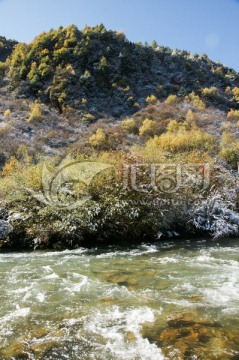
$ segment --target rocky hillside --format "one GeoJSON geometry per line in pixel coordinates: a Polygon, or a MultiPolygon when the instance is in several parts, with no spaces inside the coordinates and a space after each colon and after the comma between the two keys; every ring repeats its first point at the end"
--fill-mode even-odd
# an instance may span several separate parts
{"type": "Polygon", "coordinates": [[[106,116],[122,117],[136,112],[145,105],[145,100],[152,95],[159,99],[163,99],[172,93],[182,98],[193,91],[204,99],[207,104],[213,104],[224,110],[238,106],[238,93],[234,89],[239,86],[239,74],[221,64],[211,61],[205,54],[200,56],[191,54],[186,51],[174,50],[160,46],[155,41],[151,45],[129,42],[124,34],[106,29],[102,24],[96,27],[85,27],[81,32],[76,26],[72,25],[67,27],[41,34],[29,44],[20,43],[15,48],[8,62],[7,74],[10,80],[10,89],[26,97],[33,96],[42,102],[47,103],[61,111],[67,108],[77,109],[80,117],[87,115],[92,120],[106,116]]]}
{"type": "Polygon", "coordinates": [[[191,234],[212,236],[216,238],[239,235],[237,169],[239,158],[239,74],[219,63],[212,62],[206,55],[193,55],[186,52],[158,46],[154,41],[152,45],[129,42],[122,33],[106,30],[103,25],[79,31],[74,25],[41,34],[30,44],[18,43],[5,62],[0,63],[0,248],[55,248],[76,247],[97,242],[128,241],[147,239],[154,241],[162,237],[191,234]],[[84,166],[86,162],[98,175],[91,180],[90,185],[81,178],[75,178],[74,165],[84,166]],[[176,179],[165,176],[171,168],[173,163],[177,168],[176,179]],[[101,174],[98,170],[103,163],[112,169],[101,174]],[[139,174],[133,176],[134,169],[139,169],[139,174]],[[85,206],[79,206],[83,198],[85,206]]]}

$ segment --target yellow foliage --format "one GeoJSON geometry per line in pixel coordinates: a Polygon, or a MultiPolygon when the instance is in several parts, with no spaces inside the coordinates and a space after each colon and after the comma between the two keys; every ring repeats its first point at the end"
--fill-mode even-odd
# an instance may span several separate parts
{"type": "Polygon", "coordinates": [[[95,121],[95,116],[92,114],[88,113],[84,115],[82,119],[83,122],[91,122],[95,121]]]}
{"type": "Polygon", "coordinates": [[[227,117],[228,119],[237,120],[239,119],[239,110],[230,109],[230,110],[227,115],[227,117]]]}
{"type": "Polygon", "coordinates": [[[177,103],[178,101],[178,97],[175,95],[169,95],[165,101],[165,104],[172,105],[177,103]]]}
{"type": "Polygon", "coordinates": [[[237,102],[239,102],[239,88],[237,87],[236,87],[232,90],[234,98],[237,102]]]}
{"type": "Polygon", "coordinates": [[[151,95],[146,98],[146,102],[149,104],[155,104],[158,100],[156,96],[155,95],[151,95]]]}
{"type": "Polygon", "coordinates": [[[99,148],[104,147],[102,146],[106,145],[106,135],[103,130],[104,129],[98,128],[96,131],[96,133],[92,135],[89,139],[89,141],[90,145],[94,147],[99,148]]]}
{"type": "Polygon", "coordinates": [[[186,115],[186,119],[184,123],[182,125],[186,130],[197,129],[196,122],[197,117],[195,113],[191,110],[189,110],[186,115]]]}
{"type": "Polygon", "coordinates": [[[43,118],[42,112],[42,108],[41,104],[37,101],[35,101],[31,108],[31,112],[28,120],[30,122],[41,121],[43,118]]]}
{"type": "Polygon", "coordinates": [[[195,113],[190,109],[190,111],[189,109],[186,115],[186,121],[191,123],[196,121],[197,117],[195,113]]]}
{"type": "Polygon", "coordinates": [[[205,88],[201,90],[202,94],[203,97],[207,98],[212,99],[216,98],[220,96],[220,93],[217,87],[213,86],[214,87],[206,88],[205,88]]]}
{"type": "Polygon", "coordinates": [[[85,98],[82,98],[81,103],[83,104],[87,104],[88,102],[89,101],[85,98]]]}
{"type": "Polygon", "coordinates": [[[205,103],[200,99],[200,97],[193,92],[191,93],[187,96],[186,96],[185,100],[188,101],[190,101],[193,105],[196,108],[200,110],[204,110],[206,107],[205,103]]]}
{"type": "Polygon", "coordinates": [[[151,120],[147,118],[143,121],[142,125],[139,130],[139,135],[142,137],[149,137],[155,135],[157,131],[157,123],[153,120],[151,120]]]}
{"type": "Polygon", "coordinates": [[[221,147],[230,146],[232,146],[232,144],[236,144],[238,142],[235,137],[235,135],[230,132],[231,131],[226,130],[224,131],[223,131],[221,139],[221,144],[220,142],[221,147]]]}
{"type": "Polygon", "coordinates": [[[185,131],[181,130],[176,133],[170,132],[165,133],[160,136],[156,136],[148,141],[146,145],[148,147],[154,147],[160,149],[164,151],[175,152],[179,152],[190,151],[194,149],[200,150],[203,149],[209,149],[214,143],[214,138],[209,134],[199,129],[194,129],[189,131],[185,131]]]}
{"type": "Polygon", "coordinates": [[[4,112],[4,117],[7,118],[9,118],[11,115],[11,111],[12,110],[8,109],[4,112]]]}
{"type": "Polygon", "coordinates": [[[19,168],[19,163],[17,159],[14,156],[10,158],[9,162],[4,165],[2,172],[2,176],[4,177],[8,177],[13,175],[19,168]]]}
{"type": "Polygon", "coordinates": [[[172,132],[178,132],[180,126],[178,122],[175,120],[170,120],[169,124],[167,126],[167,131],[172,132]]]}
{"type": "Polygon", "coordinates": [[[131,133],[136,133],[138,129],[137,128],[135,120],[132,118],[128,119],[126,119],[121,122],[121,127],[123,131],[131,133]]]}

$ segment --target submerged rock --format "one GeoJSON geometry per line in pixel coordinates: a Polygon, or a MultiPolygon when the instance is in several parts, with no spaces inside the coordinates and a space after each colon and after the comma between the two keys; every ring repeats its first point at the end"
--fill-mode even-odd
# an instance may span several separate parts
{"type": "Polygon", "coordinates": [[[10,344],[5,348],[0,351],[0,358],[3,359],[7,360],[8,359],[30,359],[29,354],[27,351],[27,347],[25,343],[25,339],[23,338],[18,338],[10,344]]]}
{"type": "Polygon", "coordinates": [[[206,359],[210,360],[225,359],[234,359],[239,357],[239,346],[235,340],[235,336],[228,331],[224,330],[220,324],[209,319],[202,317],[196,312],[186,312],[182,313],[174,314],[167,319],[168,326],[162,330],[156,321],[154,325],[150,328],[143,326],[142,335],[143,337],[148,339],[150,342],[155,343],[160,347],[165,355],[169,359],[206,359]]]}
{"type": "Polygon", "coordinates": [[[219,323],[215,322],[211,322],[210,320],[200,318],[197,314],[191,313],[178,313],[178,314],[170,316],[167,318],[167,322],[170,327],[182,327],[189,326],[197,324],[208,326],[216,327],[220,326],[219,323]]]}

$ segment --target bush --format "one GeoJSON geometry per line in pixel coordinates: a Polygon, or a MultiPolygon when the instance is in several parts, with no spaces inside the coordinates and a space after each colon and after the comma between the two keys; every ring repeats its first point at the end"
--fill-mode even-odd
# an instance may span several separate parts
{"type": "Polygon", "coordinates": [[[155,135],[157,131],[157,123],[153,120],[151,120],[147,118],[143,121],[142,125],[139,130],[139,135],[142,137],[150,137],[155,135]]]}
{"type": "Polygon", "coordinates": [[[43,120],[42,108],[41,104],[37,101],[35,101],[31,108],[31,112],[28,120],[30,122],[40,121],[43,120]]]}
{"type": "Polygon", "coordinates": [[[219,154],[221,158],[222,158],[230,165],[234,168],[236,169],[237,167],[237,163],[239,159],[239,146],[238,141],[234,135],[229,130],[225,130],[222,134],[220,146],[221,150],[219,154]]]}
{"type": "Polygon", "coordinates": [[[83,98],[82,97],[81,104],[86,105],[88,102],[89,101],[85,98],[83,98]]]}
{"type": "Polygon", "coordinates": [[[188,101],[190,101],[193,105],[196,108],[200,110],[204,110],[206,107],[205,103],[200,99],[200,97],[193,92],[191,93],[187,96],[186,96],[185,100],[188,101]]]}
{"type": "Polygon", "coordinates": [[[152,139],[147,142],[146,146],[151,148],[155,147],[164,151],[167,151],[175,153],[178,152],[185,152],[195,150],[193,149],[200,150],[207,150],[211,148],[215,142],[213,136],[199,129],[192,129],[194,130],[186,131],[180,130],[176,133],[171,132],[167,132],[161,135],[160,137],[156,136],[152,139]]]}
{"type": "Polygon", "coordinates": [[[126,119],[122,121],[121,126],[122,130],[129,133],[133,133],[136,134],[138,130],[138,128],[137,128],[135,120],[131,118],[132,119],[126,119]]]}
{"type": "Polygon", "coordinates": [[[202,89],[201,92],[203,97],[211,100],[218,100],[216,99],[220,98],[220,93],[217,87],[213,86],[214,87],[206,88],[202,89]]]}
{"type": "Polygon", "coordinates": [[[175,95],[169,95],[165,101],[165,104],[172,105],[176,104],[178,101],[178,97],[175,95]]]}
{"type": "Polygon", "coordinates": [[[180,126],[178,122],[175,120],[170,120],[169,124],[167,126],[167,131],[170,132],[178,132],[180,126]]]}
{"type": "Polygon", "coordinates": [[[105,147],[106,143],[107,145],[107,140],[106,135],[103,130],[104,129],[98,128],[96,131],[96,133],[92,135],[89,139],[89,141],[90,145],[96,148],[100,148],[98,149],[105,147]]]}
{"type": "Polygon", "coordinates": [[[5,177],[9,177],[13,175],[19,168],[19,164],[18,160],[14,157],[11,157],[8,163],[5,164],[2,171],[2,176],[5,177]]]}
{"type": "Polygon", "coordinates": [[[239,120],[239,110],[230,109],[230,110],[227,115],[227,118],[231,120],[239,120]]]}
{"type": "Polygon", "coordinates": [[[4,117],[6,118],[10,118],[11,114],[11,110],[9,109],[7,109],[4,113],[4,117]]]}
{"type": "Polygon", "coordinates": [[[235,101],[239,103],[239,88],[237,87],[236,87],[232,90],[233,96],[235,101]]]}
{"type": "Polygon", "coordinates": [[[237,168],[238,160],[239,162],[239,154],[238,150],[232,147],[228,147],[226,148],[222,148],[219,155],[223,159],[230,165],[235,169],[237,168]]]}
{"type": "Polygon", "coordinates": [[[236,139],[234,135],[234,133],[233,135],[230,131],[229,132],[227,128],[225,131],[223,131],[221,139],[221,143],[220,144],[222,147],[227,146],[232,146],[230,145],[236,143],[236,139]]]}
{"type": "Polygon", "coordinates": [[[195,113],[191,110],[188,110],[187,114],[186,115],[186,119],[184,123],[183,122],[183,126],[184,126],[186,130],[190,130],[191,129],[196,128],[196,121],[197,117],[195,113]]]}
{"type": "Polygon", "coordinates": [[[89,113],[85,114],[82,118],[82,121],[85,122],[94,122],[95,120],[95,116],[89,113]]]}
{"type": "Polygon", "coordinates": [[[156,96],[155,95],[151,95],[146,98],[146,102],[149,104],[153,104],[157,103],[158,100],[156,96]]]}

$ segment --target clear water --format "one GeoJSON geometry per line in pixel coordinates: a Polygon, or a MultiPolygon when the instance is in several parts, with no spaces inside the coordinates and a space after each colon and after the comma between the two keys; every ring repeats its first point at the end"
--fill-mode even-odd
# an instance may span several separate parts
{"type": "Polygon", "coordinates": [[[152,245],[142,245],[132,248],[83,249],[59,252],[10,253],[0,255],[0,359],[120,359],[124,360],[131,359],[155,360],[168,359],[239,359],[239,240],[235,239],[221,243],[208,242],[204,240],[160,243],[152,245]],[[188,322],[176,323],[171,327],[168,320],[178,316],[193,318],[188,322]]]}

